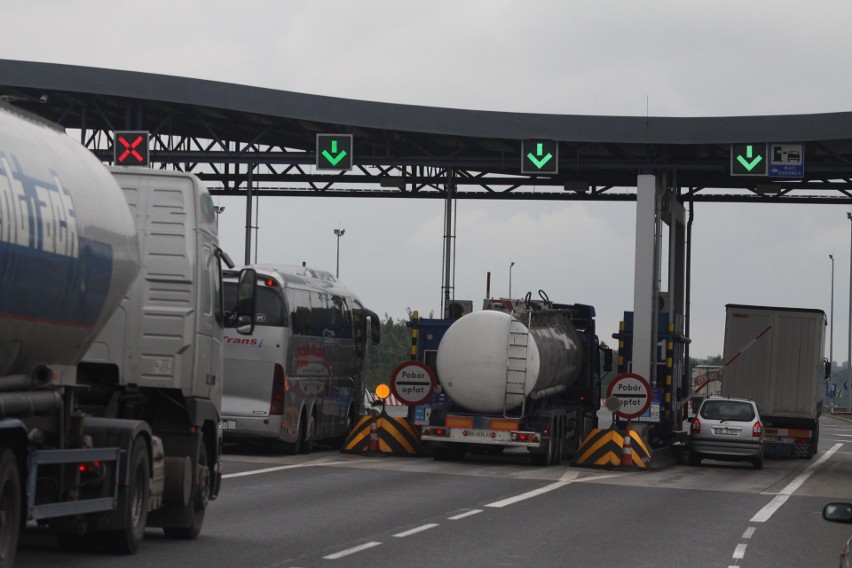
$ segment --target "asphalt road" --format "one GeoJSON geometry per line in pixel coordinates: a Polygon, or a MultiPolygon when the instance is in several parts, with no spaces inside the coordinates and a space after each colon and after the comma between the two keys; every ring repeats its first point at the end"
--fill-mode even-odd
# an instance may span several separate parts
{"type": "Polygon", "coordinates": [[[96,553],[63,553],[49,534],[33,529],[24,534],[16,565],[81,567],[242,566],[255,568],[436,566],[466,568],[504,566],[541,567],[560,566],[608,567],[619,566],[770,567],[836,566],[840,547],[852,531],[852,525],[838,525],[821,520],[822,505],[830,501],[852,499],[852,423],[824,416],[819,454],[812,460],[769,458],[761,472],[746,464],[705,461],[701,467],[674,466],[653,471],[630,472],[560,467],[531,467],[526,456],[472,457],[461,463],[437,462],[427,458],[363,457],[326,450],[303,456],[284,456],[271,446],[226,447],[224,486],[219,499],[210,505],[202,534],[196,542],[168,541],[157,530],[149,530],[142,550],[134,557],[117,557],[96,553]]]}

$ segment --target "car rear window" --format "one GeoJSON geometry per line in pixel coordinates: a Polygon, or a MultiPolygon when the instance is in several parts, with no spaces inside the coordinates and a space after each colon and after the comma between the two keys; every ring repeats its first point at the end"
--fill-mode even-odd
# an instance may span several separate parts
{"type": "Polygon", "coordinates": [[[701,409],[700,415],[704,418],[710,420],[731,420],[748,422],[754,420],[755,414],[753,406],[747,402],[729,401],[706,401],[701,409]]]}

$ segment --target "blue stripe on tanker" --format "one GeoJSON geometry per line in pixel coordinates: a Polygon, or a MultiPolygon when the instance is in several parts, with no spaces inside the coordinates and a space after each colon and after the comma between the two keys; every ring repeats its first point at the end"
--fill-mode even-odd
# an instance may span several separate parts
{"type": "Polygon", "coordinates": [[[51,181],[38,180],[23,173],[16,156],[0,151],[0,292],[0,319],[17,319],[87,327],[94,324],[102,310],[110,288],[113,265],[113,250],[111,245],[78,236],[76,212],[71,195],[54,174],[51,181]],[[44,289],[65,290],[61,295],[46,295],[44,289]],[[50,280],[51,286],[43,285],[50,280]]]}
{"type": "Polygon", "coordinates": [[[100,314],[109,291],[113,264],[112,246],[87,239],[80,239],[80,258],[71,258],[37,251],[24,247],[0,242],[0,289],[3,293],[0,297],[0,319],[12,318],[88,327],[94,324],[100,314]],[[67,292],[61,296],[46,295],[44,289],[63,289],[67,292]],[[67,283],[63,287],[43,286],[46,280],[67,283]]]}

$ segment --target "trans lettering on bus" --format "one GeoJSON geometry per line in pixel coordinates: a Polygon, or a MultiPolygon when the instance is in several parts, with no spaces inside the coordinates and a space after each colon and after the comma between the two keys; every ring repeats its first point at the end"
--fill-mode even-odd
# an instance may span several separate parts
{"type": "MultiPolygon", "coordinates": [[[[225,441],[252,438],[265,438],[282,442],[287,451],[309,451],[315,442],[342,442],[361,414],[364,388],[364,356],[367,321],[371,319],[378,328],[378,318],[363,307],[357,297],[328,274],[301,267],[275,266],[255,266],[257,282],[254,329],[251,335],[239,337],[234,333],[225,333],[225,380],[222,410],[225,441]]],[[[229,273],[225,280],[225,311],[231,311],[236,304],[237,290],[236,273],[229,273]]],[[[378,339],[377,328],[372,338],[378,339]]]]}

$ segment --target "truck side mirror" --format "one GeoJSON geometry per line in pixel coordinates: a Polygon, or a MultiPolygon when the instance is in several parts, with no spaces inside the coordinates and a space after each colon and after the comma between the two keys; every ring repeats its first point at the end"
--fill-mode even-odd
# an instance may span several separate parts
{"type": "Polygon", "coordinates": [[[824,376],[827,381],[831,376],[832,367],[832,363],[828,360],[824,360],[824,376]]]}
{"type": "Polygon", "coordinates": [[[245,335],[251,334],[254,329],[256,294],[256,271],[253,269],[243,269],[240,273],[238,288],[238,297],[236,310],[237,320],[236,328],[238,333],[245,335]]]}
{"type": "Polygon", "coordinates": [[[608,372],[612,371],[613,358],[613,354],[610,348],[603,349],[604,361],[604,372],[608,372]]]}

